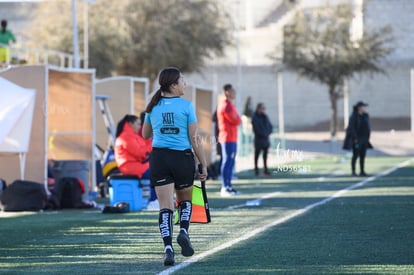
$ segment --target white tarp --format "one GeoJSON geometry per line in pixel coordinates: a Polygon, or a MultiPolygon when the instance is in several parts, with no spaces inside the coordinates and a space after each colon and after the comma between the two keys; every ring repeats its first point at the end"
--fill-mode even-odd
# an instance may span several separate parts
{"type": "Polygon", "coordinates": [[[19,86],[1,77],[0,78],[0,152],[5,152],[24,153],[28,151],[33,115],[35,96],[35,90],[27,89],[19,86]]]}
{"type": "Polygon", "coordinates": [[[35,90],[23,88],[1,77],[0,78],[0,153],[18,153],[20,160],[20,169],[21,179],[24,179],[25,161],[26,154],[28,150],[33,118],[35,95],[35,90]]]}

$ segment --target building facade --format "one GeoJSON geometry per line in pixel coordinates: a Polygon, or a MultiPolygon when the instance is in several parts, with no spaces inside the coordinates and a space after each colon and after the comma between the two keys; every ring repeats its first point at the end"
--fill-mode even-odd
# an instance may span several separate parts
{"type": "MultiPolygon", "coordinates": [[[[351,111],[354,103],[360,100],[368,102],[374,130],[401,129],[409,130],[410,125],[410,69],[414,67],[412,38],[414,25],[410,23],[411,15],[414,10],[414,1],[406,0],[333,0],[257,1],[243,0],[241,1],[226,1],[231,14],[235,19],[234,44],[227,49],[225,57],[209,60],[205,69],[200,73],[187,76],[188,81],[206,86],[213,85],[219,95],[223,83],[233,83],[238,91],[237,106],[241,112],[247,96],[252,96],[254,103],[263,102],[267,105],[267,111],[274,125],[278,125],[280,111],[278,107],[278,76],[274,62],[268,55],[280,55],[283,38],[282,31],[285,24],[289,23],[296,11],[302,9],[314,9],[326,4],[331,5],[346,3],[353,5],[354,19],[350,32],[356,38],[362,36],[364,31],[388,25],[392,27],[395,40],[395,50],[383,63],[386,74],[369,75],[365,74],[358,75],[349,80],[349,103],[345,104],[343,100],[338,101],[340,131],[343,127],[345,118],[351,111]],[[257,11],[248,8],[253,5],[261,5],[257,11]]],[[[330,106],[327,86],[302,78],[293,72],[283,72],[283,104],[284,122],[286,130],[314,129],[329,130],[330,106]]]]}

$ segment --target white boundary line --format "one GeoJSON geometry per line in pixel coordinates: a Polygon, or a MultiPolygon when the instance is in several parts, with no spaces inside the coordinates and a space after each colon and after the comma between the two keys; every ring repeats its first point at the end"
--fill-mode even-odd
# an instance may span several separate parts
{"type": "Polygon", "coordinates": [[[169,268],[157,274],[160,275],[167,275],[186,267],[193,263],[197,262],[215,253],[230,247],[236,244],[251,238],[258,234],[263,232],[270,228],[281,224],[296,217],[305,213],[314,208],[325,204],[343,195],[349,191],[363,186],[368,183],[376,179],[387,175],[403,167],[408,165],[413,159],[409,159],[395,166],[374,176],[372,176],[362,181],[347,187],[336,192],[331,196],[317,202],[309,205],[290,214],[284,217],[278,219],[268,224],[266,224],[249,232],[248,232],[241,236],[200,254],[192,257],[185,261],[175,266],[169,268]]]}
{"type": "Polygon", "coordinates": [[[258,206],[260,205],[262,200],[265,199],[271,198],[281,194],[281,192],[272,192],[274,193],[266,194],[264,195],[259,198],[251,200],[247,200],[245,203],[236,205],[232,205],[225,208],[210,208],[210,210],[223,211],[224,209],[224,211],[236,209],[248,206],[258,206]]]}

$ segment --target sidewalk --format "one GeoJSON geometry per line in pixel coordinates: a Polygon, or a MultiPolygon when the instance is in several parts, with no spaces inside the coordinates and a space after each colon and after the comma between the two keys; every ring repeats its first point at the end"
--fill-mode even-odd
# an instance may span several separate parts
{"type": "MultiPolygon", "coordinates": [[[[308,159],[324,155],[346,155],[352,153],[342,149],[343,140],[345,136],[345,132],[339,132],[336,141],[330,141],[330,137],[328,132],[295,132],[285,134],[285,148],[283,148],[283,141],[277,139],[269,150],[268,161],[268,166],[271,167],[280,164],[308,159]]],[[[372,132],[370,140],[375,149],[367,151],[368,156],[379,156],[383,155],[400,156],[414,156],[414,133],[407,131],[380,131],[372,132]]],[[[244,170],[253,169],[254,165],[253,154],[253,145],[251,143],[250,154],[246,156],[239,154],[236,157],[236,173],[244,170]]],[[[262,160],[260,156],[259,161],[259,166],[262,166],[262,160]]]]}

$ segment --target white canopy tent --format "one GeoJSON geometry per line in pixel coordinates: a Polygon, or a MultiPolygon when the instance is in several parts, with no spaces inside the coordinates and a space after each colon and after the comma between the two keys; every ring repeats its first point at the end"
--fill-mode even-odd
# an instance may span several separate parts
{"type": "MultiPolygon", "coordinates": [[[[95,94],[94,89],[95,70],[71,69],[64,69],[51,66],[37,65],[25,65],[21,66],[14,66],[0,72],[0,76],[20,86],[36,91],[34,105],[32,131],[24,137],[30,138],[26,159],[24,178],[26,180],[47,184],[48,161],[52,160],[64,163],[74,162],[81,163],[80,168],[70,166],[70,173],[81,179],[88,186],[88,190],[94,190],[95,178],[95,169],[93,151],[93,144],[95,144],[94,129],[94,117],[95,109],[94,98],[95,94]],[[86,160],[88,164],[83,165],[86,160]]],[[[19,154],[2,153],[0,149],[0,177],[8,183],[20,178],[19,168],[20,164],[19,154]]],[[[65,174],[69,169],[64,168],[65,174]]],[[[0,90],[3,90],[1,85],[0,90]]]]}
{"type": "Polygon", "coordinates": [[[27,89],[19,86],[14,83],[9,81],[4,78],[0,77],[0,130],[0,153],[14,153],[19,154],[20,160],[20,173],[21,179],[24,179],[25,164],[26,154],[28,151],[33,118],[33,113],[35,101],[35,90],[31,89],[27,89]]]}

